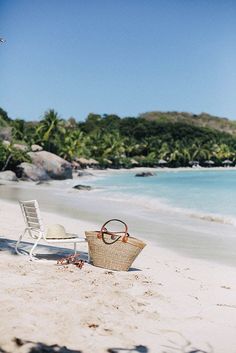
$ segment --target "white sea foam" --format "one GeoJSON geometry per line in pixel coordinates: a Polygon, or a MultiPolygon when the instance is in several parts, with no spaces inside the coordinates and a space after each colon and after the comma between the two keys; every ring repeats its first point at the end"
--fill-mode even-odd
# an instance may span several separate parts
{"type": "Polygon", "coordinates": [[[154,211],[167,215],[172,215],[172,219],[182,216],[188,217],[189,220],[194,219],[204,220],[206,222],[226,224],[236,226],[236,169],[224,171],[220,170],[209,170],[203,172],[191,170],[186,171],[182,170],[170,173],[167,171],[157,172],[153,178],[134,178],[135,173],[131,171],[122,172],[118,171],[111,175],[103,176],[103,180],[94,183],[94,186],[104,188],[99,191],[99,197],[109,200],[116,200],[138,206],[143,209],[154,211]]]}
{"type": "Polygon", "coordinates": [[[125,187],[118,187],[116,192],[109,192],[109,188],[106,189],[106,193],[104,193],[104,188],[96,191],[100,194],[99,197],[105,200],[110,201],[125,202],[139,207],[145,209],[168,214],[177,215],[181,215],[210,222],[213,222],[232,225],[236,227],[236,218],[232,215],[227,215],[217,214],[213,213],[201,212],[197,210],[189,209],[178,207],[171,205],[167,199],[161,198],[154,198],[146,196],[128,194],[124,193],[125,187]]]}

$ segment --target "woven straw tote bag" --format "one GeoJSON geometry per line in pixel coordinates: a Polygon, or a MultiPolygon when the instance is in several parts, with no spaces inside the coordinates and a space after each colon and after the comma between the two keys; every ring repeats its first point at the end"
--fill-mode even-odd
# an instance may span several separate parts
{"type": "Polygon", "coordinates": [[[94,266],[100,267],[112,270],[123,271],[128,271],[134,261],[141,251],[146,245],[144,242],[139,240],[134,237],[129,236],[127,224],[122,221],[118,219],[111,219],[104,223],[100,231],[85,231],[85,235],[88,242],[90,261],[94,266]],[[118,232],[114,232],[108,231],[106,227],[111,222],[117,222],[122,223],[124,227],[124,231],[118,232]]]}

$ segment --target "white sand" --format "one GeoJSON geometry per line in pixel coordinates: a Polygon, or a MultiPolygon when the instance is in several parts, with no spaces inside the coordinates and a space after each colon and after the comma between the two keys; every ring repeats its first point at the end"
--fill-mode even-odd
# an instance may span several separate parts
{"type": "MultiPolygon", "coordinates": [[[[39,247],[37,251],[49,260],[30,262],[26,256],[14,255],[13,248],[15,241],[24,227],[23,219],[18,205],[0,200],[0,269],[1,273],[0,288],[0,351],[26,353],[34,343],[17,347],[13,341],[15,337],[35,342],[39,342],[49,345],[56,344],[86,353],[107,352],[108,348],[120,347],[119,353],[134,352],[158,353],[193,352],[198,348],[199,352],[236,353],[236,269],[216,264],[180,256],[165,249],[148,244],[132,266],[138,270],[126,272],[112,272],[86,264],[81,270],[71,265],[67,267],[59,267],[49,255],[59,249],[39,247]],[[143,346],[134,350],[134,346],[143,346]]],[[[63,224],[68,231],[83,234],[84,229],[98,229],[98,224],[91,224],[53,214],[42,212],[46,224],[57,223],[63,224]]],[[[88,251],[85,243],[80,246],[82,256],[88,251]]]]}

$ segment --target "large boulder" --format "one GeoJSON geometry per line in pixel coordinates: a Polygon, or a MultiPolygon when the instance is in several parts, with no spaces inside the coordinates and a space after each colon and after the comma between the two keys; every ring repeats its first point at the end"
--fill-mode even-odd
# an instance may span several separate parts
{"type": "Polygon", "coordinates": [[[7,170],[8,171],[4,171],[0,172],[0,180],[9,181],[18,181],[18,180],[15,173],[13,171],[7,170]]]}
{"type": "Polygon", "coordinates": [[[18,177],[24,179],[28,179],[34,181],[40,181],[49,180],[50,178],[45,169],[40,166],[37,166],[33,164],[25,162],[24,162],[17,166],[17,170],[16,172],[18,177]]]}
{"type": "Polygon", "coordinates": [[[67,179],[72,179],[72,167],[70,163],[58,156],[52,153],[45,151],[40,151],[38,152],[28,152],[33,164],[44,169],[51,178],[60,180],[67,179]]]}

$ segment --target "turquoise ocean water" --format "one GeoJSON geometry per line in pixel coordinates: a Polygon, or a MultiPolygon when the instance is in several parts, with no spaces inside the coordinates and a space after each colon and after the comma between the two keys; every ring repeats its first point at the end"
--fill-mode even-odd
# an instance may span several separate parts
{"type": "Polygon", "coordinates": [[[223,223],[230,224],[236,226],[236,170],[202,170],[179,171],[154,171],[154,176],[148,177],[135,177],[135,171],[114,172],[91,181],[90,184],[99,189],[110,199],[128,200],[131,203],[158,211],[164,211],[223,223]]]}

